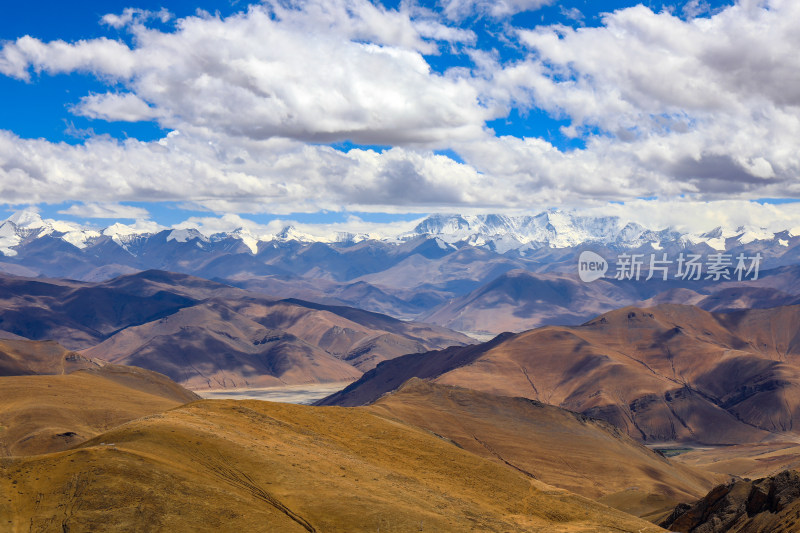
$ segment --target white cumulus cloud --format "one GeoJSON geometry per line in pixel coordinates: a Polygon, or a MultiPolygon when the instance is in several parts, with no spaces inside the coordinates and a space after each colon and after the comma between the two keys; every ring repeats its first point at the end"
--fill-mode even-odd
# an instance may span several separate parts
{"type": "Polygon", "coordinates": [[[139,25],[133,28],[136,48],[105,38],[69,43],[58,41],[46,43],[30,36],[5,45],[0,53],[0,73],[28,80],[32,71],[53,73],[85,70],[127,84],[129,93],[85,96],[74,108],[78,114],[110,120],[158,119],[166,129],[198,128],[209,133],[254,138],[285,137],[318,142],[349,140],[366,144],[444,143],[447,139],[477,136],[492,113],[481,104],[478,92],[467,78],[433,72],[421,54],[437,54],[439,42],[471,42],[476,36],[470,31],[445,25],[430,17],[413,18],[408,10],[388,10],[364,0],[311,1],[288,5],[272,1],[226,18],[193,16],[178,20],[176,32],[164,32],[139,25]]]}
{"type": "Polygon", "coordinates": [[[556,0],[442,0],[443,11],[447,17],[453,20],[459,20],[474,15],[488,15],[495,18],[499,18],[526,11],[533,11],[545,6],[552,4],[556,0]]]}
{"type": "Polygon", "coordinates": [[[153,120],[159,118],[161,114],[158,109],[150,106],[143,100],[133,93],[105,93],[103,94],[92,94],[81,98],[80,102],[74,109],[76,113],[93,119],[100,119],[108,121],[119,121],[132,122],[153,120]]]}
{"type": "Polygon", "coordinates": [[[172,14],[165,8],[162,8],[158,11],[153,11],[136,8],[125,8],[121,14],[107,14],[101,17],[101,22],[104,24],[114,28],[119,29],[132,24],[138,23],[140,24],[152,19],[160,20],[162,23],[166,23],[172,18],[172,14]]]}
{"type": "Polygon", "coordinates": [[[124,219],[146,220],[150,218],[149,212],[142,207],[125,205],[114,203],[103,203],[87,202],[89,203],[74,204],[65,209],[58,211],[59,214],[90,218],[124,219]]]}

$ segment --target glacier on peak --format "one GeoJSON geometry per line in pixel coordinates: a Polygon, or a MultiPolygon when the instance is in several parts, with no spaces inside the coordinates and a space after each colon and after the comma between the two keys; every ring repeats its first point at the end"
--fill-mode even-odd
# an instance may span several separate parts
{"type": "Polygon", "coordinates": [[[201,242],[210,242],[210,239],[203,234],[198,230],[194,228],[185,228],[183,229],[174,229],[167,235],[166,240],[167,242],[174,240],[178,242],[183,243],[197,239],[201,242]]]}

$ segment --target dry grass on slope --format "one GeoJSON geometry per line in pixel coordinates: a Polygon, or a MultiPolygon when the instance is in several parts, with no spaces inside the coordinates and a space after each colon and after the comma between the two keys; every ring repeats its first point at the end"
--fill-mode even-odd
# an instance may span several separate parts
{"type": "Polygon", "coordinates": [[[122,425],[72,450],[37,457],[5,459],[0,462],[0,515],[9,531],[132,531],[136,530],[177,531],[519,531],[575,532],[606,531],[654,532],[660,530],[649,523],[568,492],[538,482],[512,468],[483,459],[425,431],[357,409],[314,407],[251,401],[200,401],[122,425]]]}
{"type": "Polygon", "coordinates": [[[393,393],[385,396],[367,408],[371,412],[407,422],[447,438],[463,448],[498,463],[509,465],[542,481],[594,499],[606,498],[616,507],[639,516],[659,511],[671,511],[677,503],[693,501],[703,496],[716,484],[728,478],[675,463],[641,445],[610,424],[528,399],[497,396],[463,388],[440,385],[414,378],[393,393]]]}
{"type": "Polygon", "coordinates": [[[164,383],[154,382],[148,371],[110,365],[114,370],[80,371],[67,375],[43,375],[0,377],[0,456],[38,454],[64,450],[125,422],[173,408],[196,398],[193,394],[172,384],[178,390],[171,390],[168,380],[162,376],[164,383]],[[146,377],[137,376],[132,372],[142,372],[146,377]]]}

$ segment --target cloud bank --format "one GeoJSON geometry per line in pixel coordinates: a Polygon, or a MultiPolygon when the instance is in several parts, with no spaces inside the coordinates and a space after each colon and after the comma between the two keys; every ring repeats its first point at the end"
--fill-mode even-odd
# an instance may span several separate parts
{"type": "Polygon", "coordinates": [[[172,32],[148,26],[148,21],[169,22],[171,14],[133,9],[103,17],[104,25],[130,32],[132,43],[108,38],[44,42],[30,35],[5,43],[0,51],[0,74],[34,84],[40,76],[86,72],[109,85],[106,93],[82,95],[71,112],[96,120],[157,123],[172,134],[154,142],[91,136],[78,146],[20,137],[11,131],[0,132],[0,177],[5,201],[16,204],[90,199],[95,203],[183,201],[217,212],[282,213],[334,210],[425,212],[606,205],[610,201],[634,202],[639,198],[710,200],[800,197],[800,153],[795,149],[800,130],[800,37],[793,23],[800,19],[800,4],[787,0],[742,0],[709,16],[704,2],[688,3],[683,18],[639,5],[607,14],[597,27],[544,26],[520,28],[504,20],[502,42],[518,52],[509,56],[462,21],[475,16],[501,18],[550,3],[540,0],[487,3],[450,0],[437,11],[403,3],[395,10],[363,0],[268,1],[226,18],[204,14],[175,20],[172,32]],[[542,137],[497,135],[487,122],[536,111],[563,121],[562,134],[580,141],[577,148],[558,147],[542,137]],[[346,141],[387,149],[336,149],[328,145],[346,141]],[[453,62],[451,68],[432,68],[435,59],[444,57],[453,62]],[[458,155],[458,162],[438,153],[446,149],[458,155]]]}

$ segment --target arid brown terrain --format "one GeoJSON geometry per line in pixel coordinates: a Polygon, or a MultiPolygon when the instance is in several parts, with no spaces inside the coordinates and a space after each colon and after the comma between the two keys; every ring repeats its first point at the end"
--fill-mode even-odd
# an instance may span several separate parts
{"type": "Polygon", "coordinates": [[[611,311],[577,327],[550,326],[477,344],[456,333],[356,309],[256,296],[235,288],[185,276],[151,271],[98,284],[6,277],[0,337],[0,527],[13,531],[123,531],[149,529],[168,531],[660,531],[656,523],[681,531],[792,531],[795,526],[796,466],[800,463],[794,424],[800,404],[800,306],[712,313],[693,306],[668,304],[611,311]],[[203,400],[188,390],[354,380],[360,379],[312,407],[250,400],[203,400]],[[63,339],[80,352],[51,340],[28,340],[30,336],[63,339]],[[679,450],[677,457],[667,457],[651,447],[679,450]]]}
{"type": "Polygon", "coordinates": [[[788,470],[774,476],[753,481],[741,480],[718,486],[697,502],[678,506],[661,525],[675,531],[686,533],[712,533],[716,532],[737,533],[790,533],[800,530],[800,472],[788,470]]]}
{"type": "Polygon", "coordinates": [[[695,500],[728,476],[680,465],[641,445],[610,424],[532,400],[497,396],[468,389],[437,384],[413,378],[396,391],[383,397],[367,408],[372,412],[409,423],[446,438],[462,448],[500,464],[505,464],[536,479],[605,503],[639,516],[671,510],[677,503],[695,500]]]}
{"type": "Polygon", "coordinates": [[[502,531],[515,530],[538,531],[658,531],[654,525],[571,492],[548,485],[520,469],[464,449],[452,442],[378,410],[297,406],[258,401],[198,400],[197,396],[162,375],[147,370],[93,360],[49,341],[0,340],[0,513],[3,531],[129,531],[134,530],[213,531],[502,531]]]}
{"type": "Polygon", "coordinates": [[[800,306],[713,314],[693,306],[666,304],[651,308],[625,308],[610,312],[577,327],[550,326],[515,335],[505,335],[483,345],[447,349],[427,354],[413,354],[381,364],[345,390],[324,400],[320,404],[361,405],[375,401],[413,376],[505,396],[522,396],[606,420],[640,441],[652,443],[681,441],[698,444],[733,444],[757,442],[794,431],[800,405],[800,333],[795,325],[800,321],[800,306]]]}
{"type": "Polygon", "coordinates": [[[387,316],[342,306],[328,306],[297,300],[278,300],[187,275],[156,271],[150,271],[121,277],[102,283],[85,283],[66,280],[33,279],[0,275],[0,337],[58,341],[67,348],[81,351],[90,358],[151,369],[193,389],[232,389],[286,384],[335,382],[353,380],[381,361],[405,354],[475,342],[470,337],[441,327],[398,320],[387,316]]]}
{"type": "Polygon", "coordinates": [[[102,432],[134,419],[154,414],[200,398],[172,381],[167,377],[145,369],[109,364],[99,361],[92,361],[53,342],[16,341],[0,341],[0,452],[3,456],[36,454],[65,450],[102,432]]]}
{"type": "Polygon", "coordinates": [[[129,422],[63,452],[33,456],[4,458],[0,464],[0,511],[6,531],[128,531],[141,529],[172,531],[603,531],[656,532],[657,526],[572,493],[545,484],[513,468],[472,454],[429,432],[358,409],[323,408],[254,401],[205,400],[129,422]]]}

